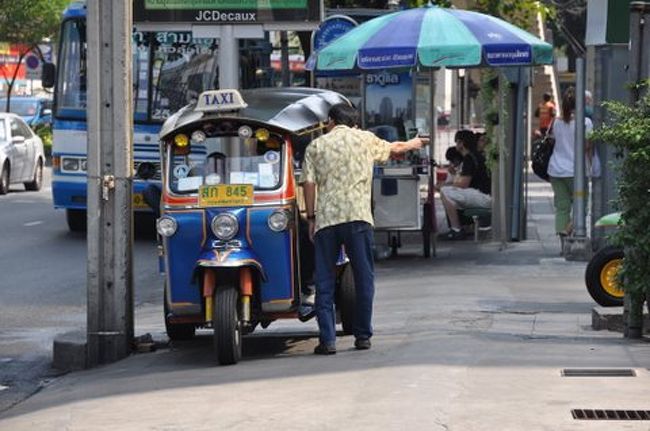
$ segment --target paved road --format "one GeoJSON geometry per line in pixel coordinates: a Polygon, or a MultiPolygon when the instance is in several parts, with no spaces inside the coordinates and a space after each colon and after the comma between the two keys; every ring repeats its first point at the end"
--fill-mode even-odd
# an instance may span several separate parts
{"type": "MultiPolygon", "coordinates": [[[[571,417],[571,409],[648,410],[647,398],[650,381],[650,350],[647,343],[624,340],[619,333],[590,330],[590,312],[594,305],[583,285],[584,263],[568,263],[559,257],[557,242],[551,232],[550,201],[548,185],[534,186],[530,240],[499,249],[499,244],[465,242],[440,244],[437,258],[428,261],[419,257],[419,243],[402,251],[399,257],[377,263],[377,289],[373,349],[363,352],[354,351],[350,337],[339,337],[337,356],[319,357],[310,354],[317,342],[315,322],[277,322],[244,340],[245,358],[236,366],[216,367],[213,359],[209,332],[202,332],[194,341],[169,345],[162,343],[156,352],[134,355],[115,364],[56,378],[34,396],[0,415],[0,429],[23,430],[95,429],[100,430],[307,430],[398,430],[413,429],[470,431],[475,430],[648,430],[648,422],[578,422],[571,417]],[[562,378],[562,368],[631,367],[637,376],[622,378],[562,378]]],[[[158,341],[165,342],[158,306],[145,303],[136,309],[136,333],[151,332],[158,341]]]]}
{"type": "MultiPolygon", "coordinates": [[[[8,388],[0,391],[0,412],[37,389],[42,380],[53,374],[48,365],[51,361],[52,342],[54,335],[85,326],[86,278],[86,254],[85,235],[68,232],[63,211],[53,209],[50,185],[50,168],[45,171],[44,188],[38,192],[25,192],[22,186],[12,186],[10,193],[0,197],[0,321],[0,385],[8,388]]],[[[134,255],[136,304],[160,303],[155,246],[152,238],[136,238],[134,255]]]]}

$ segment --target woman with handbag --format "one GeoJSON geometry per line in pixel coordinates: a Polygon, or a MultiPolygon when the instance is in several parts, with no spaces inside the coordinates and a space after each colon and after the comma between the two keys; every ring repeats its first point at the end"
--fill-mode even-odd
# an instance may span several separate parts
{"type": "MultiPolygon", "coordinates": [[[[554,194],[555,218],[555,231],[562,238],[570,234],[572,230],[571,211],[573,203],[574,187],[575,132],[575,89],[571,86],[563,93],[561,108],[561,116],[554,120],[552,126],[552,134],[555,142],[548,168],[548,173],[554,194]]],[[[591,166],[591,175],[598,176],[600,168],[597,158],[592,158],[591,141],[585,139],[585,154],[591,166]]],[[[593,125],[590,119],[585,116],[585,137],[592,131],[593,125]]]]}

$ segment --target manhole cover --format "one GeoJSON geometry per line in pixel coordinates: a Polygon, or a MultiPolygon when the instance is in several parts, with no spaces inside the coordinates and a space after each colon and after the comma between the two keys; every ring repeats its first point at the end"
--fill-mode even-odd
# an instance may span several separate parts
{"type": "Polygon", "coordinates": [[[574,419],[579,420],[650,420],[650,410],[611,410],[589,409],[572,409],[571,412],[574,419]]]}
{"type": "Polygon", "coordinates": [[[634,377],[637,375],[633,369],[562,369],[562,377],[634,377]]]}

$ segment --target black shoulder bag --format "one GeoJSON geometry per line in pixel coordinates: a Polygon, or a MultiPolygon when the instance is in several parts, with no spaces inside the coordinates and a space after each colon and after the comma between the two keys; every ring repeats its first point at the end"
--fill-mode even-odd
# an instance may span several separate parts
{"type": "Polygon", "coordinates": [[[532,168],[533,171],[537,176],[545,181],[549,181],[548,168],[551,156],[552,156],[555,140],[552,134],[552,130],[554,125],[554,119],[545,134],[542,138],[533,142],[531,154],[532,168]]]}

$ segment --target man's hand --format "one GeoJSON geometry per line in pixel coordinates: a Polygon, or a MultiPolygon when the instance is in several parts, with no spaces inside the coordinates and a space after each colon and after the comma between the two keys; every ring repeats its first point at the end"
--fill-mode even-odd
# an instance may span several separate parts
{"type": "Polygon", "coordinates": [[[312,220],[308,220],[308,229],[309,239],[313,242],[314,242],[315,230],[315,220],[311,219],[312,220]]]}
{"type": "Polygon", "coordinates": [[[410,140],[412,141],[414,146],[415,146],[414,149],[419,149],[423,147],[424,145],[428,145],[431,139],[427,136],[424,137],[418,136],[410,140]]]}

